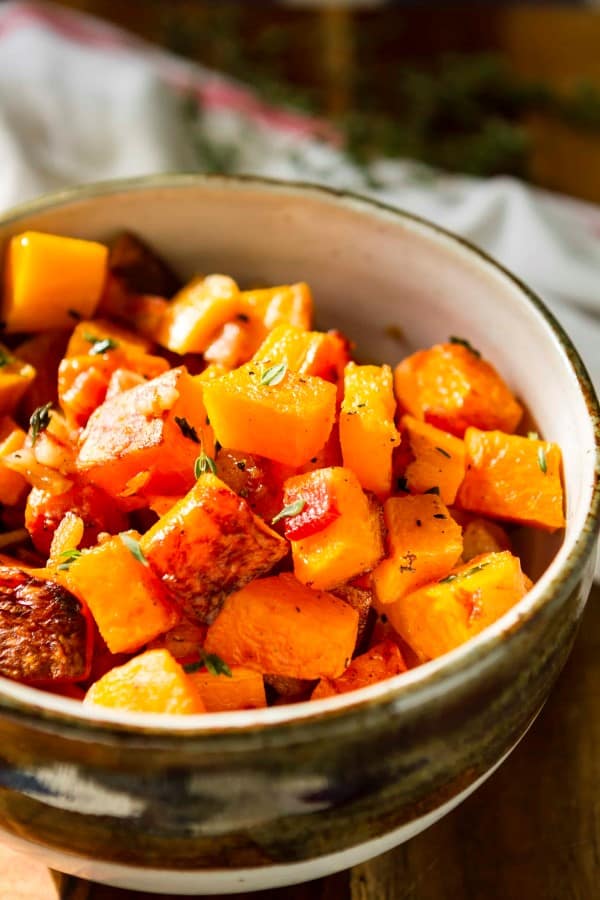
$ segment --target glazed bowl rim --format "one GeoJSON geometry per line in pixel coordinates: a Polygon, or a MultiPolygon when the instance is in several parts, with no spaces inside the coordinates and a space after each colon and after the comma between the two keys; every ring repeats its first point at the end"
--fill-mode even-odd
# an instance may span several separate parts
{"type": "Polygon", "coordinates": [[[363,713],[372,721],[392,713],[399,714],[434,700],[452,689],[452,685],[475,676],[498,653],[510,653],[511,638],[521,625],[543,611],[552,601],[568,595],[578,581],[581,566],[593,552],[600,525],[600,407],[587,369],[565,331],[538,296],[507,269],[469,241],[417,215],[353,192],[306,182],[287,181],[249,175],[228,176],[193,173],[176,173],[115,179],[72,187],[51,193],[11,208],[0,216],[0,227],[10,226],[27,217],[96,198],[151,189],[221,188],[232,191],[253,188],[295,199],[313,199],[378,220],[410,228],[459,255],[463,255],[516,290],[522,300],[544,318],[576,378],[592,424],[594,436],[594,481],[585,519],[574,538],[572,547],[555,572],[556,557],[535,586],[503,617],[459,647],[400,676],[333,698],[261,709],[185,716],[133,713],[87,706],[75,700],[55,695],[0,677],[0,710],[39,724],[58,725],[86,733],[88,737],[99,737],[104,733],[141,735],[180,741],[182,736],[201,738],[219,734],[244,735],[250,733],[279,731],[302,725],[308,738],[316,725],[344,726],[363,713]]]}

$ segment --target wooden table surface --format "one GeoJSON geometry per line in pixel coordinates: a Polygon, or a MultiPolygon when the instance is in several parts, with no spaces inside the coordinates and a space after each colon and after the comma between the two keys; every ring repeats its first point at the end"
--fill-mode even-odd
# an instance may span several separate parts
{"type": "MultiPolygon", "coordinates": [[[[350,871],[305,885],[248,895],[259,900],[477,900],[593,900],[600,895],[600,591],[598,587],[593,591],[574,652],[547,704],[523,742],[493,777],[449,816],[403,846],[350,871]]],[[[514,6],[509,9],[474,8],[460,17],[443,10],[429,21],[437,24],[422,37],[423,50],[495,48],[503,51],[517,70],[562,85],[584,76],[600,84],[600,14],[564,9],[545,11],[514,6]]],[[[600,201],[599,137],[575,135],[567,129],[540,125],[542,132],[535,161],[536,177],[541,183],[593,200],[600,201]]],[[[31,860],[0,848],[0,900],[140,900],[154,896],[118,890],[54,874],[31,860]]],[[[116,0],[65,0],[65,4],[110,18],[155,41],[167,43],[167,34],[193,16],[200,15],[207,3],[179,0],[169,3],[123,3],[116,0]]],[[[314,69],[325,85],[332,109],[344,101],[343,73],[336,61],[314,69]]],[[[423,13],[406,11],[407,20],[423,13]]]]}

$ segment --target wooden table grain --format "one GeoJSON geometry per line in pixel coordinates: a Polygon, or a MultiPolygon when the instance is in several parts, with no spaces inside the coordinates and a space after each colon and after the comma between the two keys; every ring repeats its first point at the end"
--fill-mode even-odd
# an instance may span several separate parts
{"type": "MultiPolygon", "coordinates": [[[[519,900],[594,900],[600,896],[600,587],[593,590],[573,654],[542,713],[518,748],[489,781],[446,818],[394,851],[346,872],[305,885],[247,895],[248,900],[519,900]]],[[[394,12],[406,17],[404,30],[397,29],[398,42],[411,41],[425,55],[442,50],[501,50],[519,73],[545,78],[556,86],[567,86],[584,77],[600,85],[600,13],[555,8],[547,11],[516,6],[507,8],[471,7],[461,13],[441,7],[430,14],[437,27],[421,32],[417,18],[423,11],[394,12]]],[[[534,168],[539,183],[600,202],[600,168],[597,164],[600,140],[596,135],[577,135],[562,126],[533,123],[540,131],[534,168]]],[[[153,895],[120,890],[55,874],[26,857],[0,848],[0,900],[149,900],[153,895]]],[[[333,112],[345,106],[352,87],[352,67],[348,64],[352,41],[346,13],[329,13],[319,20],[316,13],[306,14],[306,41],[324,40],[331,54],[320,62],[308,55],[310,74],[326,94],[326,103],[333,112]]],[[[202,15],[210,4],[188,0],[123,4],[120,0],[64,0],[64,4],[109,18],[159,43],[168,43],[173,30],[202,15]]],[[[252,0],[258,28],[266,13],[252,0]]],[[[188,51],[195,56],[193,41],[188,51]]]]}

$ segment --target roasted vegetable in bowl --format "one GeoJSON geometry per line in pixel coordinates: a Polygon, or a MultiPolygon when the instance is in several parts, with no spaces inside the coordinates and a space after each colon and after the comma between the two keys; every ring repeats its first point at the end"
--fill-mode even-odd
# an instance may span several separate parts
{"type": "Polygon", "coordinates": [[[0,493],[3,529],[0,574],[0,674],[95,704],[148,712],[190,713],[246,708],[333,696],[397,675],[458,646],[506,613],[531,587],[512,543],[514,528],[561,529],[564,525],[560,448],[532,433],[517,433],[524,411],[502,378],[466,339],[454,337],[389,365],[363,365],[352,359],[353,348],[340,332],[312,330],[312,294],[305,283],[242,291],[228,275],[199,276],[183,287],[165,262],[132,235],[122,235],[110,249],[94,242],[29,232],[11,239],[5,265],[4,303],[5,341],[0,357],[0,493]]]}

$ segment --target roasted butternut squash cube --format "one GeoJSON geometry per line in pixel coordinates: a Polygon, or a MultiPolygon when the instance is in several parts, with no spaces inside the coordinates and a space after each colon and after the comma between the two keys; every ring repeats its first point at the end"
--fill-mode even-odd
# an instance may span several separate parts
{"type": "Polygon", "coordinates": [[[388,555],[374,571],[373,578],[378,604],[387,606],[417,587],[446,575],[461,557],[463,546],[461,529],[451,517],[444,503],[436,494],[391,497],[384,505],[384,516],[387,529],[388,555]]]}
{"type": "MultiPolygon", "coordinates": [[[[117,535],[85,552],[72,562],[66,574],[67,584],[85,602],[97,624],[99,632],[112,653],[123,653],[135,651],[174,626],[180,619],[179,611],[169,597],[161,581],[143,561],[134,554],[122,536],[117,535]]],[[[138,541],[130,536],[129,540],[138,541]]]]}
{"type": "Polygon", "coordinates": [[[490,363],[481,358],[480,354],[465,342],[439,344],[417,352],[402,361],[395,369],[394,380],[396,395],[401,408],[412,416],[462,438],[467,427],[472,426],[486,430],[498,429],[513,433],[521,419],[523,410],[503,380],[490,363]]]}
{"type": "Polygon", "coordinates": [[[280,369],[250,363],[204,384],[204,400],[210,421],[219,442],[229,449],[252,453],[295,467],[302,465],[322,449],[328,438],[335,418],[336,396],[335,386],[319,378],[295,374],[282,365],[280,369]]]}
{"type": "Polygon", "coordinates": [[[3,457],[21,449],[25,443],[26,433],[8,416],[1,416],[0,421],[0,504],[7,506],[12,506],[18,503],[28,489],[28,484],[23,476],[4,465],[3,457]]]}
{"type": "MultiPolygon", "coordinates": [[[[328,590],[342,584],[355,576],[375,567],[383,555],[383,543],[379,510],[365,495],[355,474],[350,469],[333,467],[303,474],[287,480],[285,484],[284,504],[300,503],[307,496],[307,513],[316,502],[315,487],[325,484],[329,499],[323,521],[325,526],[316,530],[314,526],[307,536],[296,540],[292,538],[291,543],[295,575],[302,583],[320,589],[328,590]],[[333,507],[336,515],[330,515],[333,507]]],[[[295,517],[288,517],[289,526],[293,527],[295,517]]],[[[301,518],[305,511],[304,507],[299,514],[301,518]]]]}
{"type": "Polygon", "coordinates": [[[396,404],[393,391],[392,373],[389,366],[359,366],[350,361],[344,371],[344,394],[339,420],[340,439],[344,466],[355,472],[363,488],[372,492],[382,498],[390,494],[392,481],[392,452],[400,442],[400,437],[394,423],[396,404]]]}
{"type": "Polygon", "coordinates": [[[327,592],[317,591],[302,584],[291,574],[286,573],[278,576],[255,580],[228,597],[220,613],[208,630],[205,646],[206,652],[215,653],[231,664],[246,666],[262,673],[308,679],[327,677],[335,678],[342,674],[350,661],[356,641],[359,614],[347,604],[327,592]]]}
{"type": "Polygon", "coordinates": [[[186,496],[175,504],[141,539],[142,550],[151,567],[169,589],[191,619],[210,622],[222,604],[225,597],[252,579],[267,572],[287,554],[287,542],[252,513],[247,503],[214,475],[207,473],[201,476],[186,496]]]}
{"type": "Polygon", "coordinates": [[[207,712],[264,708],[267,705],[263,678],[259,672],[240,666],[232,666],[230,670],[231,676],[221,674],[215,675],[205,669],[190,674],[189,677],[197,688],[202,699],[207,712]]]}
{"type": "MultiPolygon", "coordinates": [[[[505,529],[499,524],[480,517],[471,517],[467,513],[468,519],[462,524],[463,536],[463,547],[462,562],[468,562],[473,558],[485,553],[498,552],[508,550],[512,551],[511,541],[505,529]]],[[[458,511],[453,511],[453,516],[455,519],[458,511]]]]}
{"type": "Polygon", "coordinates": [[[24,420],[29,418],[35,409],[49,402],[56,403],[58,399],[57,384],[58,368],[67,346],[68,334],[65,330],[53,330],[36,334],[19,344],[15,349],[15,355],[22,361],[31,365],[35,370],[35,377],[28,387],[20,402],[19,410],[24,420]]]}
{"type": "Polygon", "coordinates": [[[198,689],[180,666],[165,649],[155,649],[142,653],[121,666],[112,669],[90,687],[83,702],[88,705],[95,705],[143,713],[186,714],[201,713],[205,711],[198,689]]]}
{"type": "Polygon", "coordinates": [[[36,376],[36,370],[28,363],[15,357],[11,351],[3,345],[0,345],[0,416],[9,415],[13,413],[19,402],[32,383],[36,376]]]}
{"type": "Polygon", "coordinates": [[[267,366],[282,363],[295,373],[316,376],[336,382],[342,378],[345,365],[348,361],[348,345],[338,332],[307,331],[287,323],[276,326],[267,336],[254,355],[252,361],[260,365],[267,366]]]}
{"type": "Polygon", "coordinates": [[[529,587],[522,572],[519,559],[507,551],[482,555],[457,568],[442,580],[428,584],[386,607],[386,613],[394,628],[422,661],[435,658],[462,644],[498,619],[523,597],[529,587]]]}
{"type": "Polygon", "coordinates": [[[28,332],[73,327],[73,314],[86,319],[92,316],[100,298],[107,272],[108,247],[96,242],[30,231],[15,236],[10,240],[6,256],[2,316],[8,332],[28,332]]]}
{"type": "Polygon", "coordinates": [[[531,438],[505,434],[499,431],[484,432],[471,427],[465,434],[466,462],[466,473],[457,498],[458,505],[462,508],[479,514],[553,531],[565,526],[563,492],[561,478],[561,450],[556,444],[531,438]]]}
{"type": "Polygon", "coordinates": [[[463,441],[451,434],[405,414],[401,420],[402,439],[408,442],[412,460],[407,466],[404,473],[406,485],[411,493],[424,493],[437,487],[444,503],[450,505],[454,503],[458,489],[464,477],[465,471],[465,451],[463,441]]]}
{"type": "Polygon", "coordinates": [[[222,275],[212,275],[205,278],[196,278],[181,289],[168,306],[158,328],[156,340],[174,353],[203,353],[222,326],[237,313],[239,305],[239,291],[235,282],[229,277],[222,275]]]}
{"type": "MultiPolygon", "coordinates": [[[[155,494],[182,494],[194,484],[194,463],[202,448],[203,430],[206,419],[201,386],[187,372],[183,366],[169,371],[105,402],[92,413],[82,434],[77,461],[78,471],[115,498],[129,496],[128,484],[142,472],[150,473],[139,493],[144,496],[155,494]]],[[[205,451],[211,455],[213,448],[205,447],[205,451]]]]}
{"type": "Polygon", "coordinates": [[[319,699],[349,692],[378,682],[405,672],[407,668],[397,645],[391,641],[387,640],[373,647],[353,660],[341,676],[335,679],[321,679],[311,695],[311,699],[319,699]]]}
{"type": "Polygon", "coordinates": [[[139,353],[148,353],[152,347],[152,341],[136,333],[107,320],[99,319],[78,322],[69,339],[65,356],[68,357],[81,356],[91,353],[97,355],[99,345],[101,350],[104,343],[110,344],[109,349],[118,349],[127,350],[139,353]]]}

